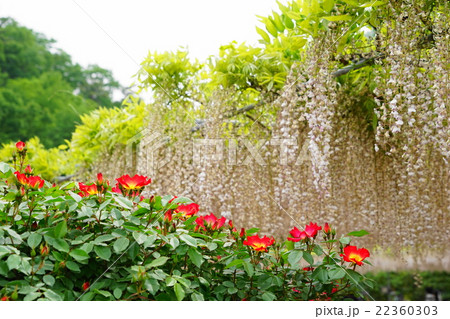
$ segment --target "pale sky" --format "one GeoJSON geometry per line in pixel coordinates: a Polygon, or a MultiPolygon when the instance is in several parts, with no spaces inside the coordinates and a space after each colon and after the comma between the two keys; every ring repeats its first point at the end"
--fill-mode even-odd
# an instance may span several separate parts
{"type": "MultiPolygon", "coordinates": [[[[0,0],[0,17],[10,16],[23,25],[57,41],[54,46],[62,49],[72,56],[73,61],[82,65],[97,64],[104,68],[112,70],[115,77],[122,85],[127,86],[133,82],[132,76],[139,68],[139,64],[147,55],[149,51],[174,51],[181,46],[188,47],[191,57],[203,60],[209,56],[218,54],[220,46],[235,40],[256,46],[260,37],[255,30],[256,25],[261,26],[256,15],[268,16],[272,10],[278,11],[276,0],[124,0],[0,0]]],[[[284,5],[288,0],[282,0],[284,5]]]]}

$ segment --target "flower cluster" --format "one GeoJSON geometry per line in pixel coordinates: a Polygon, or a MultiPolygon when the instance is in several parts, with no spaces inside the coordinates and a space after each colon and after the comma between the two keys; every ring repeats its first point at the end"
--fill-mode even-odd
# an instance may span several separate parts
{"type": "Polygon", "coordinates": [[[213,214],[212,213],[209,215],[196,217],[198,218],[195,220],[196,226],[195,230],[197,231],[201,230],[205,231],[209,230],[213,231],[218,230],[223,227],[226,221],[225,217],[218,218],[213,214]]]}
{"type": "Polygon", "coordinates": [[[313,223],[311,222],[310,224],[305,226],[305,230],[304,231],[300,231],[297,227],[294,227],[290,232],[291,237],[286,238],[290,241],[295,242],[297,242],[307,240],[310,238],[314,239],[316,237],[319,230],[322,230],[322,227],[317,225],[317,223],[313,223]]]}
{"type": "Polygon", "coordinates": [[[362,266],[363,263],[362,263],[365,258],[370,257],[370,254],[368,250],[364,248],[359,249],[355,246],[350,246],[350,245],[345,247],[343,251],[345,253],[341,254],[341,255],[346,262],[350,262],[356,265],[361,266],[362,266]]]}
{"type": "Polygon", "coordinates": [[[133,196],[131,197],[139,196],[142,192],[144,187],[151,183],[151,179],[141,175],[135,175],[131,177],[127,174],[116,179],[117,183],[113,191],[122,193],[126,196],[133,196]]]}
{"type": "Polygon", "coordinates": [[[39,189],[43,187],[45,182],[43,179],[38,176],[28,176],[24,173],[19,173],[21,172],[17,171],[14,174],[16,175],[17,181],[21,186],[35,190],[39,189]]]}
{"type": "Polygon", "coordinates": [[[269,238],[270,237],[265,236],[261,238],[257,235],[253,235],[255,236],[248,236],[246,240],[244,240],[243,244],[249,246],[258,252],[266,252],[269,246],[274,245],[275,241],[273,237],[269,238]]]}

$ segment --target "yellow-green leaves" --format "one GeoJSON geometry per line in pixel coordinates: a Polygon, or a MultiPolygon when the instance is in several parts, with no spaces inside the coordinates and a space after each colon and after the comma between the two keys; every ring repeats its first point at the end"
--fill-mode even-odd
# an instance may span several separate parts
{"type": "Polygon", "coordinates": [[[325,16],[321,18],[328,20],[329,21],[345,21],[352,20],[352,17],[349,15],[340,15],[336,16],[325,16]]]}
{"type": "Polygon", "coordinates": [[[257,33],[261,36],[266,43],[270,43],[270,38],[269,36],[265,31],[258,27],[256,27],[256,29],[257,33]]]}

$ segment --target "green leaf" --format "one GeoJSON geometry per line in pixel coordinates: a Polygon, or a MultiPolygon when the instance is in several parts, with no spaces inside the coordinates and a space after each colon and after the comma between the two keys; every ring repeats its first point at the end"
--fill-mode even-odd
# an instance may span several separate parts
{"type": "Polygon", "coordinates": [[[259,228],[251,228],[247,230],[245,231],[247,232],[245,232],[247,236],[251,235],[255,233],[259,232],[259,228]]]}
{"type": "Polygon", "coordinates": [[[286,12],[286,15],[291,19],[296,20],[300,20],[301,18],[301,17],[300,13],[292,11],[288,12],[286,12]]]}
{"type": "Polygon", "coordinates": [[[330,280],[335,280],[343,278],[346,274],[345,270],[341,268],[335,268],[328,271],[328,275],[330,280]]]}
{"type": "Polygon", "coordinates": [[[174,286],[177,281],[172,277],[170,276],[166,278],[165,283],[166,281],[166,286],[169,287],[174,286]]]}
{"type": "Polygon", "coordinates": [[[303,257],[305,260],[306,261],[311,265],[314,263],[314,259],[313,258],[309,252],[304,251],[303,253],[303,257]]]}
{"type": "Polygon", "coordinates": [[[254,273],[254,268],[252,264],[247,261],[244,261],[243,263],[244,269],[249,277],[252,277],[254,273]]]}
{"type": "Polygon", "coordinates": [[[290,18],[286,15],[284,14],[283,13],[281,17],[283,22],[286,27],[287,28],[289,29],[293,29],[295,25],[294,24],[291,18],[290,18]]]}
{"type": "Polygon", "coordinates": [[[116,202],[122,207],[128,210],[131,210],[133,206],[133,203],[128,198],[119,196],[115,198],[116,202]]]}
{"type": "Polygon", "coordinates": [[[122,295],[122,291],[121,289],[117,287],[117,288],[114,289],[113,294],[116,299],[120,299],[122,295]]]}
{"type": "Polygon", "coordinates": [[[361,237],[369,234],[369,232],[365,230],[360,230],[358,231],[354,231],[347,234],[346,236],[350,236],[361,237]]]}
{"type": "Polygon", "coordinates": [[[335,1],[336,0],[324,0],[322,4],[323,9],[327,12],[331,12],[334,7],[335,1]]]}
{"type": "Polygon", "coordinates": [[[299,269],[300,267],[300,262],[303,256],[303,251],[299,250],[294,250],[289,253],[288,260],[289,264],[294,268],[292,269],[299,269]]]}
{"type": "Polygon", "coordinates": [[[94,292],[90,291],[86,293],[79,299],[82,301],[90,301],[94,298],[95,294],[94,292]]]}
{"type": "Polygon", "coordinates": [[[109,241],[115,238],[117,238],[109,234],[104,234],[106,235],[102,235],[98,237],[94,240],[94,243],[97,244],[104,242],[109,241]]]}
{"type": "Polygon", "coordinates": [[[1,246],[0,244],[0,258],[11,253],[11,250],[8,248],[4,246],[1,246]]]}
{"type": "Polygon", "coordinates": [[[13,170],[7,163],[1,162],[0,163],[0,171],[3,173],[5,173],[9,171],[13,171],[13,170]]]}
{"type": "Polygon", "coordinates": [[[208,242],[207,244],[206,242],[206,245],[209,251],[211,251],[215,250],[218,246],[216,243],[212,242],[208,242]]]}
{"type": "Polygon", "coordinates": [[[177,282],[174,286],[174,290],[178,301],[179,301],[183,300],[185,296],[185,292],[182,286],[178,283],[177,282]]]}
{"type": "Polygon", "coordinates": [[[233,294],[237,293],[238,291],[239,290],[235,287],[231,287],[227,289],[228,294],[232,295],[233,294]]]}
{"type": "Polygon", "coordinates": [[[149,264],[145,267],[148,268],[158,267],[161,266],[165,264],[169,258],[167,257],[162,256],[154,260],[149,264]]]}
{"type": "Polygon", "coordinates": [[[180,242],[179,242],[178,238],[174,237],[171,237],[169,241],[169,244],[173,247],[171,248],[176,249],[179,245],[180,242]]]}
{"type": "Polygon", "coordinates": [[[345,21],[352,20],[352,16],[348,15],[340,15],[336,16],[325,16],[321,18],[328,20],[329,21],[345,21]]]}
{"type": "Polygon", "coordinates": [[[96,246],[95,245],[94,250],[98,257],[102,258],[100,259],[109,260],[110,258],[112,253],[110,247],[106,246],[96,246]]]}
{"type": "Polygon", "coordinates": [[[191,298],[192,301],[204,301],[204,297],[203,294],[197,292],[193,292],[195,293],[192,293],[191,298]]]}
{"type": "Polygon", "coordinates": [[[198,252],[196,248],[191,247],[188,251],[188,255],[190,259],[196,266],[200,268],[204,260],[202,254],[198,252]]]}
{"type": "Polygon", "coordinates": [[[67,233],[67,223],[64,219],[64,221],[62,221],[57,225],[54,227],[53,232],[55,238],[59,239],[64,237],[67,233]]]}
{"type": "Polygon", "coordinates": [[[285,245],[287,250],[293,250],[295,246],[294,242],[290,241],[286,240],[288,241],[285,241],[285,245]]]}
{"type": "Polygon", "coordinates": [[[113,248],[116,253],[120,253],[123,251],[127,248],[129,244],[129,240],[127,238],[121,237],[115,241],[113,248]]]}
{"type": "Polygon", "coordinates": [[[244,261],[241,259],[236,259],[230,262],[230,263],[226,265],[225,269],[235,266],[240,266],[244,261]]]}
{"type": "Polygon", "coordinates": [[[13,230],[9,228],[9,226],[7,227],[2,228],[7,231],[11,237],[15,239],[16,242],[17,240],[17,243],[22,243],[22,239],[18,233],[13,230]]]}
{"type": "Polygon", "coordinates": [[[324,283],[328,280],[328,275],[327,271],[323,268],[321,267],[319,267],[315,269],[312,274],[312,278],[317,279],[321,282],[324,283]]]}
{"type": "Polygon", "coordinates": [[[342,243],[344,245],[348,245],[350,243],[351,239],[350,237],[343,237],[339,239],[340,243],[342,243]]]}
{"type": "Polygon", "coordinates": [[[60,295],[55,292],[51,290],[46,290],[44,294],[46,298],[47,298],[51,301],[62,301],[63,299],[60,295]]]}
{"type": "Polygon", "coordinates": [[[185,234],[181,234],[180,237],[181,240],[190,246],[195,247],[197,247],[197,240],[193,237],[189,235],[185,234]]]}
{"type": "Polygon", "coordinates": [[[73,191],[68,191],[68,192],[70,195],[77,203],[81,201],[82,199],[82,197],[77,194],[72,192],[73,191]]]}
{"type": "Polygon", "coordinates": [[[56,249],[60,251],[68,253],[70,248],[68,243],[65,240],[61,239],[54,239],[52,242],[52,246],[56,249]]]}
{"type": "Polygon", "coordinates": [[[133,232],[133,237],[139,245],[140,245],[144,243],[148,236],[140,232],[133,232]]]}
{"type": "Polygon", "coordinates": [[[73,257],[75,260],[80,261],[84,261],[90,258],[89,257],[89,256],[84,250],[80,249],[75,249],[68,254],[73,257]]]}
{"type": "Polygon", "coordinates": [[[104,290],[94,289],[94,292],[97,294],[99,294],[107,298],[112,297],[112,294],[108,291],[104,290]]]}
{"type": "Polygon", "coordinates": [[[39,292],[32,292],[28,293],[24,298],[24,301],[32,301],[36,299],[41,296],[41,293],[39,292]]]}
{"type": "Polygon", "coordinates": [[[53,286],[55,282],[55,278],[53,276],[49,275],[45,275],[44,277],[43,275],[43,279],[44,283],[45,283],[49,286],[53,286]]]}
{"type": "Polygon", "coordinates": [[[264,292],[262,296],[262,299],[265,301],[271,301],[276,300],[276,296],[273,293],[269,292],[264,292]]]}
{"type": "Polygon", "coordinates": [[[76,272],[80,272],[80,268],[79,268],[78,264],[72,261],[67,261],[66,263],[66,267],[70,270],[76,272]]]}
{"type": "Polygon", "coordinates": [[[147,236],[149,237],[145,240],[144,244],[144,248],[147,248],[152,246],[156,240],[157,239],[156,235],[150,235],[152,236],[147,236]]]}
{"type": "Polygon", "coordinates": [[[17,269],[21,262],[21,257],[18,255],[13,254],[8,257],[7,262],[6,260],[9,270],[17,269]]]}
{"type": "Polygon", "coordinates": [[[370,1],[364,4],[360,5],[361,8],[366,8],[378,6],[384,5],[388,2],[386,1],[370,1]]]}
{"type": "Polygon", "coordinates": [[[256,30],[257,32],[262,38],[266,43],[270,43],[270,38],[269,36],[265,31],[258,27],[256,27],[256,30]]]}
{"type": "Polygon", "coordinates": [[[160,287],[160,285],[156,279],[150,278],[151,279],[146,279],[144,283],[144,287],[145,287],[147,291],[149,291],[150,294],[155,295],[158,291],[160,287]]]}
{"type": "Polygon", "coordinates": [[[41,235],[37,233],[33,233],[28,237],[27,242],[28,246],[32,249],[36,248],[40,243],[42,239],[42,235],[41,235]]]}

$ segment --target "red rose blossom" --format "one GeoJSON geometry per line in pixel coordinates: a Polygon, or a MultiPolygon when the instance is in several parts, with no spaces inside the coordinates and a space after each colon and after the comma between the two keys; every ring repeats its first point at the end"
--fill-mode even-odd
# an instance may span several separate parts
{"type": "Polygon", "coordinates": [[[25,149],[26,144],[24,142],[20,141],[15,144],[16,148],[19,152],[23,151],[24,147],[25,149]]]}
{"type": "Polygon", "coordinates": [[[290,241],[294,242],[298,242],[302,240],[303,240],[308,237],[305,231],[301,231],[296,227],[295,227],[289,232],[292,237],[290,237],[286,238],[290,241]]]}
{"type": "Polygon", "coordinates": [[[198,218],[194,221],[197,225],[196,229],[204,229],[217,230],[221,228],[225,223],[226,222],[226,218],[224,217],[218,218],[212,213],[209,215],[196,217],[198,218]]]}
{"type": "Polygon", "coordinates": [[[344,254],[341,254],[344,260],[345,261],[353,263],[359,266],[363,265],[362,261],[366,258],[371,256],[368,250],[364,248],[359,249],[355,246],[349,246],[351,245],[344,247],[344,254]]]}
{"type": "Polygon", "coordinates": [[[88,282],[84,282],[82,285],[82,289],[85,291],[89,289],[90,285],[90,283],[88,282]]]}
{"type": "Polygon", "coordinates": [[[34,189],[41,188],[43,187],[45,181],[38,176],[29,176],[28,179],[28,186],[29,186],[34,189]]]}
{"type": "Polygon", "coordinates": [[[25,174],[29,174],[28,175],[32,174],[32,169],[30,165],[27,165],[24,170],[25,174]]]}
{"type": "Polygon", "coordinates": [[[92,195],[98,194],[97,186],[94,184],[90,185],[86,185],[81,182],[79,184],[79,188],[81,192],[80,194],[83,194],[79,196],[86,197],[92,195]]]}
{"type": "Polygon", "coordinates": [[[306,233],[308,237],[313,238],[316,236],[318,231],[323,229],[322,228],[322,227],[317,225],[317,223],[314,223],[310,222],[310,224],[305,226],[305,233],[306,233]]]}
{"type": "Polygon", "coordinates": [[[245,245],[252,247],[254,250],[264,252],[262,251],[267,251],[267,247],[273,245],[275,241],[273,238],[268,238],[270,237],[265,236],[261,238],[257,235],[253,235],[255,236],[250,236],[242,243],[245,245]]]}
{"type": "Polygon", "coordinates": [[[190,203],[192,204],[185,204],[179,205],[177,209],[176,208],[175,213],[182,213],[182,216],[188,218],[196,214],[199,210],[199,205],[195,203],[190,203]]]}
{"type": "Polygon", "coordinates": [[[172,220],[172,210],[169,210],[165,212],[164,217],[164,221],[167,222],[171,222],[172,220]]]}
{"type": "Polygon", "coordinates": [[[140,191],[144,187],[149,184],[151,183],[151,179],[150,179],[145,176],[139,175],[135,175],[131,178],[128,174],[120,177],[121,178],[116,179],[119,184],[119,187],[129,191],[140,191]]]}
{"type": "Polygon", "coordinates": [[[331,228],[328,223],[325,223],[323,230],[325,234],[327,234],[331,233],[331,228]]]}

